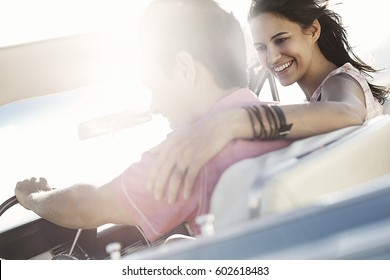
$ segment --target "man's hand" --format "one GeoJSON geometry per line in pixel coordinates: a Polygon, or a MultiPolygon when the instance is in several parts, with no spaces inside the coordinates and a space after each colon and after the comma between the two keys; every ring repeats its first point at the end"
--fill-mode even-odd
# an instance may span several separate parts
{"type": "Polygon", "coordinates": [[[51,189],[48,185],[47,180],[44,178],[40,178],[37,182],[37,179],[33,177],[34,178],[23,180],[25,181],[19,181],[16,185],[15,189],[15,193],[16,197],[21,205],[29,210],[30,208],[28,205],[28,201],[31,195],[35,193],[47,191],[51,190],[51,189]]]}

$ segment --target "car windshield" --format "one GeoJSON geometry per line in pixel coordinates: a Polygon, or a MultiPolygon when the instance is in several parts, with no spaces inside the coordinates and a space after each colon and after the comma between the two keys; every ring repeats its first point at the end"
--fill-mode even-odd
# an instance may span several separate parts
{"type": "MultiPolygon", "coordinates": [[[[142,153],[160,142],[169,130],[169,126],[165,119],[157,117],[151,119],[147,112],[148,104],[147,93],[142,94],[142,89],[125,87],[120,95],[118,85],[92,85],[47,96],[28,99],[1,106],[0,111],[0,167],[2,171],[1,182],[2,188],[0,196],[2,202],[12,196],[16,182],[33,177],[46,177],[52,187],[59,187],[68,186],[77,182],[87,182],[97,184],[105,183],[116,176],[130,164],[139,159],[142,153]],[[103,124],[107,118],[119,121],[123,120],[122,114],[134,120],[117,130],[103,124]],[[116,91],[115,98],[107,92],[116,91]],[[139,93],[137,97],[129,92],[139,93]]],[[[17,211],[20,206],[16,206],[1,217],[0,226],[3,230],[6,225],[18,221],[18,214],[11,211],[17,211]]],[[[31,218],[31,214],[21,210],[21,222],[31,218]]]]}
{"type": "MultiPolygon", "coordinates": [[[[96,82],[42,96],[32,97],[11,102],[0,103],[0,184],[1,188],[0,197],[1,202],[14,195],[15,182],[33,177],[47,177],[51,186],[64,187],[81,181],[98,184],[106,182],[116,176],[133,162],[139,159],[143,152],[159,143],[170,129],[166,120],[158,116],[149,117],[148,112],[150,96],[134,76],[106,81],[96,82]],[[104,126],[104,122],[113,119],[117,121],[130,116],[136,119],[132,122],[123,124],[120,128],[111,130],[104,126]]],[[[0,29],[0,54],[5,49],[29,42],[91,32],[111,31],[125,37],[136,32],[136,20],[144,7],[149,1],[121,1],[82,1],[9,0],[0,2],[0,25],[8,27],[0,29]]],[[[387,15],[379,0],[372,0],[368,7],[353,0],[344,0],[342,5],[337,8],[343,16],[353,45],[363,58],[369,57],[377,68],[387,68],[390,64],[389,57],[386,52],[390,43],[390,36],[379,27],[386,26],[387,15]]],[[[0,218],[0,232],[37,217],[32,213],[16,206],[0,218]]],[[[232,10],[241,21],[247,35],[246,14],[250,1],[220,0],[221,5],[232,10]]],[[[291,93],[297,89],[280,88],[282,101],[294,102],[303,98],[302,94],[291,101],[291,93]]],[[[389,80],[389,72],[386,70],[376,78],[381,84],[389,80]]],[[[6,93],[0,91],[0,100],[6,93]]],[[[248,49],[252,49],[250,41],[248,41],[248,49]]]]}

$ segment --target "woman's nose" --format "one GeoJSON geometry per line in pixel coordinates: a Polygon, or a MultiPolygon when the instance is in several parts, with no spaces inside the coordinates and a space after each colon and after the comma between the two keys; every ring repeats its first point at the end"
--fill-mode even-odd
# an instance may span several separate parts
{"type": "Polygon", "coordinates": [[[280,59],[281,55],[281,54],[277,48],[273,47],[269,47],[267,53],[267,62],[269,65],[273,65],[274,64],[280,59]]]}

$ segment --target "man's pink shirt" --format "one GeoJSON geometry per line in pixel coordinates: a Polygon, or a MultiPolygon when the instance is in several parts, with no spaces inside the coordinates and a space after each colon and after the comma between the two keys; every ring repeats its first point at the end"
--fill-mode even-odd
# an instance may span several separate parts
{"type": "MultiPolygon", "coordinates": [[[[157,201],[154,197],[154,193],[148,190],[147,186],[150,170],[156,159],[156,154],[149,152],[145,152],[140,161],[132,165],[120,175],[116,178],[112,182],[117,190],[123,204],[133,218],[149,240],[154,241],[169,230],[187,221],[196,234],[197,228],[194,221],[197,216],[205,214],[209,212],[209,205],[211,196],[218,181],[223,172],[231,165],[243,159],[257,157],[264,154],[287,146],[292,141],[288,140],[260,141],[235,140],[230,143],[217,155],[204,166],[197,178],[190,197],[188,200],[184,200],[180,192],[177,202],[172,205],[168,204],[166,198],[157,201]]],[[[240,89],[218,101],[210,113],[251,104],[260,104],[258,98],[248,89],[240,89]]]]}

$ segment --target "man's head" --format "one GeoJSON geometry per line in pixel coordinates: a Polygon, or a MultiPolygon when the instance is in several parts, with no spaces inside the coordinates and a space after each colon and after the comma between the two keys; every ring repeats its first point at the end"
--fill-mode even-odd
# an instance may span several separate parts
{"type": "Polygon", "coordinates": [[[141,20],[140,29],[141,50],[146,58],[144,61],[145,65],[146,82],[153,92],[153,101],[160,112],[168,117],[172,125],[178,126],[192,122],[204,114],[204,108],[210,107],[215,100],[213,97],[214,89],[225,91],[247,86],[246,63],[246,52],[243,34],[239,23],[235,18],[220,7],[212,0],[155,0],[150,4],[141,20]]]}

